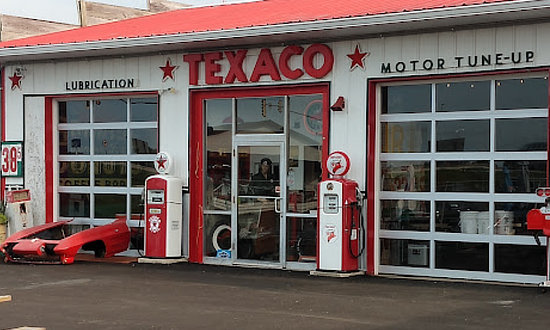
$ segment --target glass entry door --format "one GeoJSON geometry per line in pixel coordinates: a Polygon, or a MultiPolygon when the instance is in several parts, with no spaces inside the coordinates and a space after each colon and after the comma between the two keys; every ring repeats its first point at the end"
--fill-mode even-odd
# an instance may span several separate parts
{"type": "Polygon", "coordinates": [[[284,153],[284,142],[280,141],[248,141],[241,143],[237,143],[234,155],[233,190],[236,196],[234,200],[232,227],[237,229],[232,231],[233,239],[236,243],[237,259],[243,262],[257,262],[280,263],[283,253],[284,246],[281,242],[281,235],[285,209],[286,174],[284,170],[286,167],[284,153]]]}

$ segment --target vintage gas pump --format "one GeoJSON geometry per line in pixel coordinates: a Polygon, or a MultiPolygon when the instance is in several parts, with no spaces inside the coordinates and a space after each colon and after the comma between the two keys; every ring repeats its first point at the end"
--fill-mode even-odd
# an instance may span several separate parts
{"type": "Polygon", "coordinates": [[[182,231],[182,180],[177,177],[165,175],[165,169],[168,165],[168,156],[164,153],[159,153],[155,162],[155,166],[160,174],[152,176],[146,179],[145,186],[145,216],[146,221],[144,230],[145,234],[145,256],[155,258],[181,257],[182,253],[181,247],[182,231]]]}
{"type": "Polygon", "coordinates": [[[322,270],[349,272],[358,270],[358,258],[362,253],[360,238],[361,226],[361,198],[358,194],[358,183],[342,177],[349,171],[350,163],[348,156],[344,152],[337,151],[330,154],[326,164],[328,172],[332,174],[333,178],[320,182],[318,186],[319,192],[318,223],[318,254],[317,269],[322,270]]]}
{"type": "Polygon", "coordinates": [[[539,209],[532,209],[527,214],[527,229],[535,231],[535,239],[538,245],[541,245],[538,237],[539,231],[542,231],[543,235],[546,236],[546,265],[547,269],[545,281],[539,284],[540,287],[546,288],[550,287],[550,242],[550,187],[540,187],[542,188],[537,188],[536,193],[538,197],[546,197],[544,206],[539,209]]]}

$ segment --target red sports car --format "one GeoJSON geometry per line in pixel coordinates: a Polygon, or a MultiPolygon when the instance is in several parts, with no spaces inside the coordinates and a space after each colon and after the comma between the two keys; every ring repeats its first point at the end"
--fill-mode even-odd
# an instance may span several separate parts
{"type": "Polygon", "coordinates": [[[130,240],[130,232],[125,219],[120,219],[109,224],[88,229],[68,236],[68,221],[63,221],[48,223],[20,231],[7,238],[5,242],[0,246],[0,250],[4,253],[6,262],[35,263],[47,263],[70,264],[74,262],[74,258],[79,250],[94,251],[96,257],[110,257],[117,253],[127,250],[130,240]]]}

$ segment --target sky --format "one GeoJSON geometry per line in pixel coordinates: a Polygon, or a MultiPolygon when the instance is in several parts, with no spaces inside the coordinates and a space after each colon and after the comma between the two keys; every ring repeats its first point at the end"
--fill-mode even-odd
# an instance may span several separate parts
{"type": "MultiPolygon", "coordinates": [[[[78,10],[77,0],[0,0],[0,13],[8,15],[63,23],[76,25],[80,25],[78,10]]],[[[94,2],[141,9],[147,9],[148,0],[85,0],[88,2],[94,2]]],[[[171,0],[171,1],[198,6],[214,5],[228,3],[257,1],[255,0],[171,0]]]]}

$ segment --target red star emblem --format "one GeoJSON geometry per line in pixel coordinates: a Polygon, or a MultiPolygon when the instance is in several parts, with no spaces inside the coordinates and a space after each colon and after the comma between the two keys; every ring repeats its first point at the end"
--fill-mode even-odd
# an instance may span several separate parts
{"type": "Polygon", "coordinates": [[[167,160],[165,157],[164,159],[162,155],[156,160],[158,165],[158,169],[166,169],[165,166],[165,162],[166,164],[167,160]]]}
{"type": "Polygon", "coordinates": [[[351,70],[358,66],[364,69],[364,58],[369,55],[371,54],[367,52],[363,53],[360,52],[359,45],[356,45],[355,50],[353,54],[349,54],[346,56],[352,60],[351,64],[350,69],[351,70]]]}
{"type": "Polygon", "coordinates": [[[174,80],[174,71],[180,66],[172,65],[171,63],[169,58],[168,58],[164,67],[159,67],[163,72],[163,76],[162,80],[163,82],[167,80],[169,78],[173,80],[174,80]]]}
{"type": "Polygon", "coordinates": [[[17,88],[21,89],[21,79],[23,79],[23,76],[21,76],[16,73],[14,73],[13,76],[9,77],[12,83],[11,88],[11,90],[15,90],[15,88],[17,88]]]}

